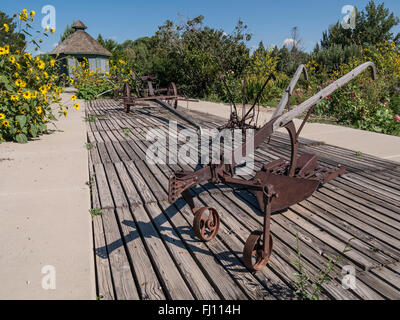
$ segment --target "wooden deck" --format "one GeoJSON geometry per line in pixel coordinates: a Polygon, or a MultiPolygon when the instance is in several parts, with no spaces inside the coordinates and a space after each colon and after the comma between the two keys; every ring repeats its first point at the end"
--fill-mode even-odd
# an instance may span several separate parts
{"type": "MultiPolygon", "coordinates": [[[[341,255],[341,264],[354,266],[357,272],[356,290],[344,290],[341,284],[341,266],[334,266],[337,275],[331,283],[325,284],[321,299],[400,299],[400,164],[365,155],[357,156],[355,152],[302,139],[300,152],[317,153],[322,165],[329,167],[339,164],[348,167],[348,173],[323,187],[311,198],[272,218],[272,232],[274,239],[274,250],[268,267],[261,272],[251,273],[243,266],[242,257],[243,246],[250,232],[262,228],[263,218],[254,196],[248,191],[226,187],[206,185],[197,188],[198,201],[219,211],[222,221],[218,238],[207,244],[196,239],[191,229],[193,218],[190,210],[182,199],[172,206],[167,202],[168,178],[180,166],[152,165],[145,162],[145,153],[150,143],[146,140],[147,129],[157,128],[168,133],[168,120],[175,120],[184,126],[185,122],[158,107],[134,108],[128,116],[123,111],[122,105],[111,100],[100,100],[87,103],[87,115],[98,115],[95,121],[88,123],[88,142],[94,146],[90,153],[90,183],[92,191],[92,207],[103,209],[103,215],[93,219],[98,296],[102,299],[144,299],[159,300],[224,299],[229,300],[296,299],[294,283],[296,269],[292,262],[296,258],[296,235],[299,235],[304,267],[313,276],[328,263],[330,257],[341,255]],[[343,254],[345,244],[352,238],[352,251],[343,254]]],[[[278,133],[272,139],[270,145],[263,145],[256,153],[256,167],[280,157],[289,158],[289,141],[287,135],[278,133]]],[[[205,128],[214,128],[225,121],[208,115],[192,112],[191,116],[205,128]]]]}

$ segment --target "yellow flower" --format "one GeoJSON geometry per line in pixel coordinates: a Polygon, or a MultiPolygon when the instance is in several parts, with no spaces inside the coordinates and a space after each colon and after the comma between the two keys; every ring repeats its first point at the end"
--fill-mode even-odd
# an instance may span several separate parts
{"type": "Polygon", "coordinates": [[[28,100],[31,99],[31,93],[29,91],[25,91],[23,95],[24,99],[28,100]]]}
{"type": "Polygon", "coordinates": [[[55,66],[55,62],[57,62],[53,59],[51,59],[50,62],[51,67],[54,67],[55,66]]]}
{"type": "Polygon", "coordinates": [[[39,88],[39,89],[42,94],[46,94],[47,92],[47,87],[44,85],[39,88]]]}
{"type": "Polygon", "coordinates": [[[80,104],[78,103],[77,102],[74,106],[76,110],[79,110],[80,108],[80,104]]]}
{"type": "Polygon", "coordinates": [[[10,56],[9,60],[13,65],[16,61],[16,60],[14,56],[12,56],[14,55],[10,56]]]}
{"type": "Polygon", "coordinates": [[[35,11],[31,11],[30,14],[31,17],[33,18],[35,15],[36,14],[35,11]]]}
{"type": "Polygon", "coordinates": [[[18,101],[19,100],[18,96],[14,95],[11,95],[11,100],[14,101],[18,101]]]}
{"type": "Polygon", "coordinates": [[[26,86],[26,83],[22,80],[21,79],[17,79],[15,82],[16,86],[23,88],[27,87],[26,86]]]}
{"type": "Polygon", "coordinates": [[[9,121],[5,120],[2,122],[3,126],[7,127],[11,126],[10,125],[9,121]]]}
{"type": "Polygon", "coordinates": [[[4,30],[6,33],[9,32],[9,28],[8,24],[4,23],[3,27],[4,25],[4,30]]]}
{"type": "Polygon", "coordinates": [[[53,28],[50,30],[53,35],[55,33],[55,29],[53,28]]]}
{"type": "Polygon", "coordinates": [[[0,114],[0,120],[4,120],[5,119],[5,115],[1,113],[0,114]]]}
{"type": "Polygon", "coordinates": [[[36,99],[37,97],[37,92],[36,89],[32,95],[32,99],[36,99]]]}
{"type": "Polygon", "coordinates": [[[25,108],[21,108],[20,110],[20,114],[24,115],[26,113],[26,109],[25,108]]]}
{"type": "Polygon", "coordinates": [[[77,98],[78,97],[74,95],[72,96],[71,97],[71,101],[75,101],[77,98]]]}
{"type": "Polygon", "coordinates": [[[43,73],[45,78],[47,79],[49,77],[47,72],[45,72],[43,73]]]}
{"type": "Polygon", "coordinates": [[[37,114],[40,114],[38,115],[42,114],[43,111],[41,106],[37,106],[39,107],[36,107],[36,110],[37,114]]]}
{"type": "Polygon", "coordinates": [[[41,60],[39,60],[37,64],[38,68],[42,70],[45,68],[45,63],[41,60]]]}
{"type": "Polygon", "coordinates": [[[3,55],[7,54],[5,48],[1,47],[0,48],[0,56],[3,55]]]}
{"type": "Polygon", "coordinates": [[[22,12],[22,13],[19,14],[19,19],[22,21],[27,21],[28,17],[27,11],[25,8],[22,12]]]}
{"type": "Polygon", "coordinates": [[[46,32],[48,32],[50,28],[48,27],[50,26],[46,26],[45,29],[46,32]]]}
{"type": "Polygon", "coordinates": [[[67,118],[68,112],[65,108],[63,111],[65,118],[66,116],[67,118]]]}

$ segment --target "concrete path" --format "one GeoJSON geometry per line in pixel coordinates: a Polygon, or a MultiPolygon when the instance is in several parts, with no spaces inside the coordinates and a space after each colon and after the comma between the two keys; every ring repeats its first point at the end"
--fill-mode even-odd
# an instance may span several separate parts
{"type": "MultiPolygon", "coordinates": [[[[60,120],[57,124],[59,131],[24,145],[6,143],[0,144],[0,299],[95,299],[95,281],[91,218],[89,213],[90,205],[90,192],[86,183],[88,179],[88,156],[85,148],[86,136],[86,127],[83,120],[85,107],[83,101],[79,101],[81,105],[80,112],[70,107],[68,118],[60,120]],[[55,290],[44,290],[41,281],[50,279],[55,269],[55,290]]],[[[72,93],[63,93],[63,100],[68,101],[72,93]]],[[[48,284],[52,282],[43,281],[48,284]]]]}
{"type": "MultiPolygon", "coordinates": [[[[301,137],[326,143],[327,144],[336,146],[375,156],[392,161],[400,162],[400,137],[385,135],[377,133],[333,125],[313,123],[307,123],[302,132],[301,137]]],[[[190,101],[189,105],[183,102],[179,103],[182,107],[215,115],[229,119],[230,115],[230,105],[201,101],[196,103],[190,101]]],[[[259,124],[264,124],[272,118],[273,111],[269,110],[264,110],[259,117],[259,124]]],[[[301,120],[295,120],[296,125],[300,124],[301,120]]],[[[238,113],[241,115],[241,108],[238,113]]]]}

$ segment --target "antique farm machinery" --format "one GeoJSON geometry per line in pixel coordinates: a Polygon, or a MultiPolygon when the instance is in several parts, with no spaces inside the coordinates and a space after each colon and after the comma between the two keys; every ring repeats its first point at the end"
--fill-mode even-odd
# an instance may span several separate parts
{"type": "MultiPolygon", "coordinates": [[[[242,146],[233,151],[233,164],[225,164],[222,156],[220,164],[210,164],[195,172],[180,171],[170,177],[169,186],[169,203],[174,203],[181,195],[189,205],[194,215],[193,229],[197,237],[204,241],[210,241],[216,237],[220,224],[220,218],[218,212],[213,208],[209,207],[197,208],[189,189],[200,184],[208,183],[234,185],[244,187],[254,191],[259,205],[264,214],[263,231],[254,231],[248,238],[243,251],[243,260],[246,267],[252,271],[259,271],[267,265],[272,252],[273,244],[270,228],[271,214],[283,210],[312,196],[319,186],[327,183],[345,173],[345,168],[326,169],[319,166],[317,156],[310,154],[304,154],[298,157],[298,137],[317,103],[364,72],[368,68],[372,68],[372,77],[376,80],[376,67],[371,61],[361,65],[328,86],[306,101],[284,114],[282,113],[289,102],[290,95],[301,74],[305,69],[301,66],[297,72],[271,120],[256,132],[254,139],[254,151],[275,132],[281,128],[286,128],[289,134],[291,142],[291,160],[278,159],[266,165],[250,180],[243,180],[235,177],[234,170],[236,166],[235,159],[235,154],[246,155],[248,141],[244,142],[242,146]],[[305,113],[307,114],[298,130],[293,121],[297,117],[305,113]]],[[[244,123],[246,116],[241,121],[240,126],[244,123]]],[[[273,78],[272,74],[269,78],[273,78]]]]}
{"type": "MultiPolygon", "coordinates": [[[[275,80],[274,74],[270,74],[270,75],[265,82],[262,88],[258,93],[254,102],[250,109],[246,112],[246,79],[244,80],[243,87],[243,95],[242,118],[238,115],[238,110],[229,87],[223,75],[220,79],[224,84],[231,102],[231,114],[228,123],[218,128],[219,130],[228,129],[258,129],[258,118],[260,110],[258,109],[257,117],[255,109],[267,85],[271,80],[275,80]]],[[[308,75],[306,67],[304,65],[300,65],[294,75],[277,108],[273,118],[274,118],[282,113],[286,106],[290,108],[289,104],[290,98],[302,74],[304,74],[305,79],[308,81],[308,75]]]]}
{"type": "Polygon", "coordinates": [[[197,102],[197,101],[178,94],[178,90],[175,83],[171,82],[167,88],[160,88],[158,84],[154,84],[158,76],[150,75],[138,77],[133,70],[132,72],[131,81],[133,84],[132,86],[126,81],[119,79],[118,83],[122,83],[122,87],[116,87],[114,90],[114,99],[118,100],[122,94],[122,97],[125,113],[129,113],[132,106],[137,106],[148,107],[151,105],[147,102],[153,102],[159,105],[193,126],[201,133],[202,131],[202,127],[177,110],[178,106],[178,101],[197,102]]]}
{"type": "Polygon", "coordinates": [[[162,106],[166,105],[171,106],[175,109],[177,109],[179,101],[194,102],[198,100],[190,99],[183,94],[179,94],[176,86],[174,82],[171,82],[167,88],[160,88],[159,84],[156,81],[158,76],[152,75],[138,77],[133,71],[132,73],[134,87],[129,86],[128,82],[125,82],[123,90],[123,95],[124,109],[126,113],[129,113],[131,106],[148,106],[147,101],[152,101],[160,104],[159,101],[163,102],[162,106]],[[134,91],[135,96],[131,95],[134,91]]]}

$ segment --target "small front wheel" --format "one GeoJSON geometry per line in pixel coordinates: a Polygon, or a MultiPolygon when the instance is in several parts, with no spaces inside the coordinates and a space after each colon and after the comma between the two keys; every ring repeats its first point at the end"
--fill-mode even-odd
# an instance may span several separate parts
{"type": "Polygon", "coordinates": [[[220,225],[220,218],[218,213],[216,209],[209,207],[205,207],[198,210],[195,215],[193,225],[193,229],[196,236],[203,241],[208,242],[214,239],[218,233],[220,225]]]}
{"type": "Polygon", "coordinates": [[[269,247],[266,253],[263,252],[263,241],[262,243],[263,232],[259,231],[256,231],[251,234],[247,240],[244,248],[243,257],[245,266],[251,271],[259,271],[263,269],[268,263],[272,252],[273,244],[273,240],[271,234],[269,241],[269,247]]]}

